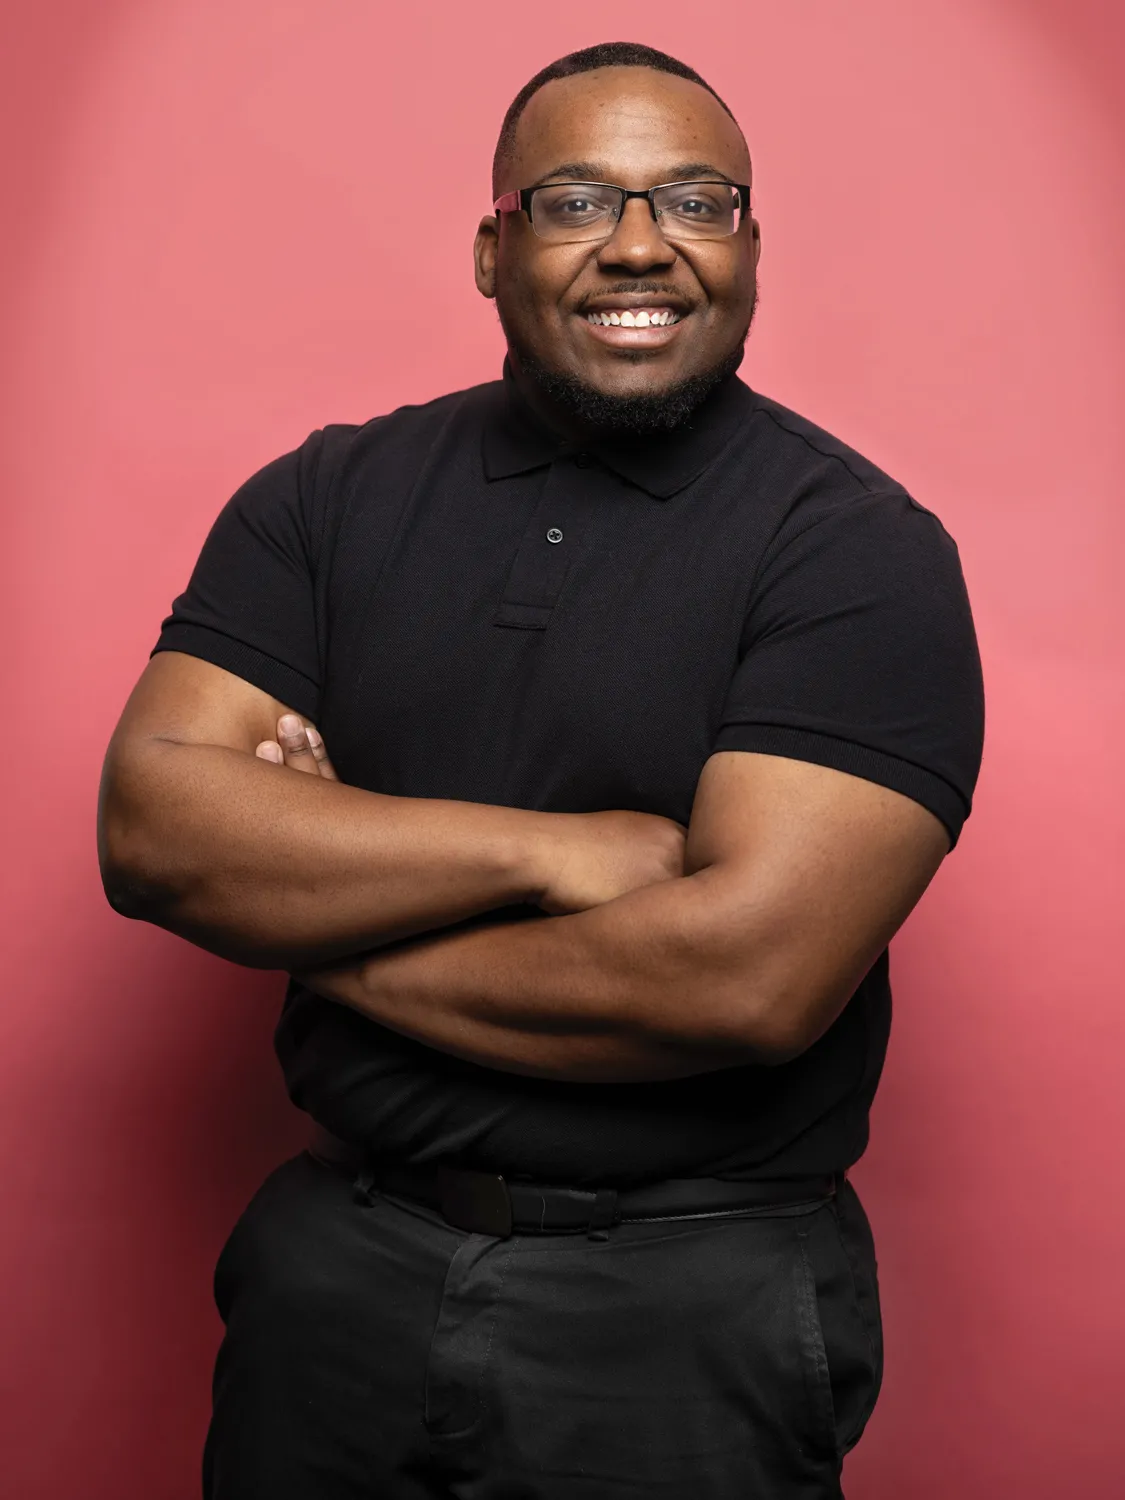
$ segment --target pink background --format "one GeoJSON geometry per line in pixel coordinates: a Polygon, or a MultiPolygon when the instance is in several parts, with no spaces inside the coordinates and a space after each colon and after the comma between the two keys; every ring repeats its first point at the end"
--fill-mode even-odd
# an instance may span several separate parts
{"type": "Polygon", "coordinates": [[[989,692],[988,744],[975,817],[896,949],[897,1023],[869,1155],[855,1173],[879,1237],[887,1330],[887,1386],[866,1440],[848,1465],[849,1500],[1031,1500],[1115,1492],[1125,1467],[1120,1350],[1125,1333],[1120,915],[1123,847],[1122,490],[1125,12],[1111,0],[823,0],[639,4],[526,4],[381,6],[356,0],[49,0],[5,7],[3,313],[3,655],[6,757],[0,1255],[5,1300],[0,1471],[7,1494],[86,1500],[180,1500],[194,1495],[219,1323],[210,1301],[211,1264],[234,1217],[265,1171],[301,1142],[269,1049],[282,980],[240,971],[108,910],[97,879],[93,818],[100,761],[115,719],[215,513],[243,477],[326,421],[366,416],[497,374],[502,348],[493,313],[470,285],[470,238],[488,199],[490,151],[505,104],[533,71],[565,50],[622,36],[668,48],[702,70],[739,114],[752,143],[764,238],[763,303],[744,374],[882,462],[941,515],[959,541],[979,625],[989,692]],[[440,198],[444,207],[404,234],[393,205],[440,198]]]}

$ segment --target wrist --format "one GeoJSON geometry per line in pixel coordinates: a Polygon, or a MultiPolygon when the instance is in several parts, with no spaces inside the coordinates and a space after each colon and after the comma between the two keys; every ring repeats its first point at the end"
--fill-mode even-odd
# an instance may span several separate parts
{"type": "Polygon", "coordinates": [[[560,826],[566,815],[528,811],[523,816],[520,827],[514,833],[509,850],[513,879],[519,892],[517,899],[532,904],[540,905],[553,879],[559,856],[560,826]]]}

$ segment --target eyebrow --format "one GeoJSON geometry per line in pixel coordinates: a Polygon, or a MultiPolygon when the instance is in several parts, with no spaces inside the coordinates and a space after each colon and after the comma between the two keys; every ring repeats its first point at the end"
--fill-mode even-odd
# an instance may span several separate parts
{"type": "MultiPolygon", "coordinates": [[[[606,180],[599,165],[588,161],[562,163],[543,174],[528,186],[535,188],[553,180],[570,181],[601,182],[606,180]]],[[[662,182],[690,181],[705,177],[713,177],[732,184],[735,180],[720,169],[709,163],[701,162],[682,163],[669,171],[669,175],[663,178],[662,182]]]]}

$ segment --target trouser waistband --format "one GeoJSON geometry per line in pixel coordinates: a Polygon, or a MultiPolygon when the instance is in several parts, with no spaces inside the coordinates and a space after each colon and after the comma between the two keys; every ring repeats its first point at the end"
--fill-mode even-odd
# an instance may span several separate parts
{"type": "Polygon", "coordinates": [[[710,1177],[668,1180],[633,1188],[578,1188],[508,1179],[501,1175],[437,1164],[413,1166],[380,1162],[364,1149],[330,1135],[318,1127],[308,1150],[318,1160],[353,1178],[358,1192],[366,1196],[372,1188],[435,1208],[450,1225],[468,1232],[504,1237],[514,1234],[602,1233],[617,1223],[720,1217],[817,1204],[833,1198],[844,1175],[734,1181],[710,1177]]]}

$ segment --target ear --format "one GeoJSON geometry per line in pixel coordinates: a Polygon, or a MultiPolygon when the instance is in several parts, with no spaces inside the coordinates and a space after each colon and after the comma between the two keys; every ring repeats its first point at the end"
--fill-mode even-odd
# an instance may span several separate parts
{"type": "Polygon", "coordinates": [[[498,248],[499,226],[498,217],[489,215],[480,221],[474,244],[475,281],[478,290],[485,298],[495,299],[496,275],[496,264],[498,248]]]}
{"type": "Polygon", "coordinates": [[[760,259],[761,251],[761,236],[760,225],[756,218],[751,218],[751,228],[753,265],[756,271],[760,259]]]}

